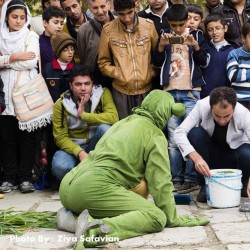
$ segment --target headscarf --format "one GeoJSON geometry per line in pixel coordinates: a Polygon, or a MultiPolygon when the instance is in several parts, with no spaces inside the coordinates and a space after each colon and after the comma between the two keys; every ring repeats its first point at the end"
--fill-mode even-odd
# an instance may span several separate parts
{"type": "Polygon", "coordinates": [[[21,52],[25,41],[27,32],[28,30],[28,26],[30,23],[31,19],[31,15],[29,9],[25,3],[24,3],[20,0],[10,0],[6,2],[5,2],[2,8],[1,14],[0,25],[0,53],[3,55],[8,55],[12,54],[16,52],[21,52]],[[9,31],[9,27],[7,26],[6,15],[8,5],[10,6],[8,7],[15,6],[20,6],[18,5],[25,7],[27,11],[27,16],[26,21],[24,25],[20,30],[11,32],[9,31]]]}

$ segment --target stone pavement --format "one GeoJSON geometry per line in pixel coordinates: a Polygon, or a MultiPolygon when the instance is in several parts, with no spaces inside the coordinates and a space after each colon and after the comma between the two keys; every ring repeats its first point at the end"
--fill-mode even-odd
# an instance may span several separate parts
{"type": "MultiPolygon", "coordinates": [[[[198,191],[191,193],[193,200],[189,205],[178,205],[177,210],[179,215],[188,214],[191,216],[205,216],[210,219],[210,223],[206,226],[180,228],[165,228],[163,232],[138,237],[107,245],[97,249],[126,249],[139,250],[162,249],[177,250],[181,249],[210,250],[250,250],[250,213],[243,213],[238,211],[238,207],[234,208],[220,209],[211,209],[205,204],[198,203],[194,202],[198,191]]],[[[8,235],[0,236],[0,250],[16,250],[39,249],[47,250],[48,249],[56,249],[60,250],[67,249],[72,249],[74,239],[74,235],[60,231],[48,229],[39,229],[30,231],[19,237],[8,235]]],[[[26,210],[47,211],[57,211],[61,206],[60,200],[57,192],[43,191],[38,191],[28,194],[22,194],[18,191],[14,191],[5,195],[4,199],[0,199],[0,209],[6,209],[12,207],[16,210],[26,210]]],[[[242,202],[247,199],[242,199],[242,202]]]]}

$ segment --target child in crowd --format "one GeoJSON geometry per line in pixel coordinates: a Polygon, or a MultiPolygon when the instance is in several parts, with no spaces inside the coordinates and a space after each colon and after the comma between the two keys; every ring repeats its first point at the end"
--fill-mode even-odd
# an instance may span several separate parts
{"type": "Polygon", "coordinates": [[[52,62],[53,58],[53,53],[51,44],[50,39],[53,34],[57,32],[61,32],[64,24],[65,15],[63,11],[59,7],[53,6],[49,6],[49,7],[45,9],[42,15],[43,20],[43,24],[45,28],[45,30],[42,35],[40,35],[39,41],[40,45],[41,59],[42,71],[46,64],[52,62]]]}
{"type": "Polygon", "coordinates": [[[43,75],[46,81],[49,90],[51,95],[55,103],[62,93],[69,89],[69,83],[68,79],[69,75],[69,71],[74,67],[74,63],[73,59],[74,57],[74,53],[76,49],[76,42],[71,36],[64,32],[60,33],[56,33],[52,35],[51,40],[52,48],[54,53],[54,57],[52,62],[45,65],[43,72],[43,75]]]}
{"type": "Polygon", "coordinates": [[[188,14],[188,19],[187,26],[189,29],[189,33],[193,35],[196,41],[198,41],[199,45],[203,40],[203,33],[200,27],[202,23],[203,15],[203,11],[201,7],[195,4],[189,4],[188,6],[187,4],[188,14]]]}
{"type": "Polygon", "coordinates": [[[229,78],[231,82],[231,85],[235,90],[237,94],[237,100],[247,108],[250,110],[250,69],[249,65],[250,57],[250,20],[249,20],[244,23],[244,24],[242,28],[242,35],[243,45],[241,48],[235,49],[230,52],[228,56],[227,63],[227,73],[229,78]]]}
{"type": "Polygon", "coordinates": [[[227,27],[223,14],[219,13],[210,13],[206,18],[204,22],[205,29],[208,36],[210,40],[203,41],[202,47],[209,55],[209,59],[206,66],[202,68],[203,75],[206,85],[202,86],[201,98],[208,96],[213,89],[217,87],[230,86],[230,82],[227,76],[227,58],[229,53],[233,48],[224,38],[227,27]]]}
{"type": "Polygon", "coordinates": [[[183,163],[183,158],[177,146],[174,141],[173,136],[175,128],[180,125],[180,124],[193,108],[200,97],[201,86],[205,84],[200,67],[200,65],[206,65],[207,55],[200,47],[199,44],[192,35],[187,32],[188,11],[184,4],[176,4],[167,9],[167,17],[171,30],[171,31],[161,35],[158,47],[154,53],[153,59],[155,66],[159,67],[162,66],[161,73],[161,84],[164,88],[164,90],[169,92],[173,96],[175,101],[183,103],[185,105],[186,111],[183,118],[172,116],[168,123],[168,132],[169,152],[174,189],[180,193],[186,193],[198,189],[196,172],[192,161],[190,160],[186,163],[185,174],[182,173],[183,163]]]}

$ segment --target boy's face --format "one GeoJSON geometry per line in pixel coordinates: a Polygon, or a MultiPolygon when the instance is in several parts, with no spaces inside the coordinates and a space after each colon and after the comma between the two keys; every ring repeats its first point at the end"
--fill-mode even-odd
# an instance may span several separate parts
{"type": "Polygon", "coordinates": [[[250,51],[250,33],[247,33],[246,37],[242,36],[243,44],[244,44],[243,47],[246,51],[250,51]]]}
{"type": "Polygon", "coordinates": [[[60,17],[52,17],[48,22],[44,20],[43,22],[45,29],[45,35],[50,36],[51,36],[56,32],[61,32],[63,28],[64,23],[64,19],[60,17]]]}
{"type": "Polygon", "coordinates": [[[73,45],[68,45],[67,47],[63,48],[61,52],[60,53],[59,60],[64,63],[68,63],[72,61],[74,56],[75,49],[73,45]]]}
{"type": "Polygon", "coordinates": [[[202,19],[200,15],[195,13],[188,12],[188,16],[187,27],[191,28],[190,29],[190,31],[191,31],[195,30],[199,28],[202,21],[202,19]]]}
{"type": "Polygon", "coordinates": [[[178,35],[183,35],[181,34],[185,33],[187,25],[187,20],[182,20],[184,21],[168,21],[169,24],[172,31],[178,35]]]}
{"type": "Polygon", "coordinates": [[[135,13],[135,8],[130,8],[132,9],[127,9],[119,11],[116,12],[118,17],[122,23],[126,26],[127,29],[133,29],[134,25],[135,15],[136,11],[135,13]]]}
{"type": "Polygon", "coordinates": [[[223,26],[220,21],[215,21],[217,22],[211,22],[207,24],[207,32],[209,36],[213,41],[215,43],[217,43],[223,41],[224,39],[225,32],[227,31],[227,25],[223,26]]]}

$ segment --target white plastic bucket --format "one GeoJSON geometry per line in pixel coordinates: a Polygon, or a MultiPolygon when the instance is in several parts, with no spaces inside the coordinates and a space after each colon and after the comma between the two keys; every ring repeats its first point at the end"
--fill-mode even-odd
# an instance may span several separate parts
{"type": "Polygon", "coordinates": [[[215,169],[211,171],[211,177],[209,178],[205,177],[206,189],[207,200],[207,204],[212,207],[219,208],[226,208],[238,206],[240,205],[241,192],[242,186],[241,179],[242,175],[242,171],[237,169],[215,169]]]}

